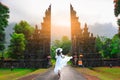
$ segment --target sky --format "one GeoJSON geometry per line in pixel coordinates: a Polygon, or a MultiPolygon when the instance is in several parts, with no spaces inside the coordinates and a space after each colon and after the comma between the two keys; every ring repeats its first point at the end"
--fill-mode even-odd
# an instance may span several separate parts
{"type": "MultiPolygon", "coordinates": [[[[53,32],[53,35],[56,28],[54,27],[70,27],[70,5],[71,3],[73,7],[76,12],[78,17],[79,17],[79,22],[80,20],[82,27],[86,22],[89,25],[93,25],[97,23],[100,24],[105,24],[109,23],[113,25],[113,26],[117,28],[118,27],[116,21],[117,20],[115,16],[114,15],[114,5],[113,0],[0,0],[0,2],[1,2],[9,7],[10,11],[10,15],[9,24],[12,23],[16,23],[22,21],[20,20],[24,20],[28,22],[33,26],[37,24],[37,25],[41,26],[41,22],[43,21],[43,17],[45,16],[45,10],[48,9],[48,8],[51,3],[52,7],[51,5],[52,12],[51,17],[51,24],[53,32]]],[[[64,33],[62,30],[61,35],[63,32],[64,34],[68,33],[68,32],[64,33]]],[[[70,34],[70,29],[69,31],[70,34]]]]}
{"type": "Polygon", "coordinates": [[[84,24],[85,22],[90,25],[92,24],[99,23],[112,23],[112,24],[117,26],[116,23],[116,19],[114,15],[114,7],[113,0],[11,0],[0,0],[0,1],[6,5],[10,8],[10,17],[9,22],[19,22],[21,20],[27,20],[30,24],[34,25],[36,24],[40,25],[43,19],[45,11],[51,3],[52,7],[52,25],[54,26],[69,27],[70,25],[70,4],[72,4],[74,8],[74,9],[77,13],[78,18],[79,16],[79,21],[84,24]]]}

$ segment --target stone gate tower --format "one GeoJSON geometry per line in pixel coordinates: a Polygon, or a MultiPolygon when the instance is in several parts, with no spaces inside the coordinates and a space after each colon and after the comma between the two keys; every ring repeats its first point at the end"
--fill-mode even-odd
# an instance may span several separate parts
{"type": "Polygon", "coordinates": [[[35,67],[33,68],[38,67],[46,67],[48,63],[48,58],[50,58],[50,46],[51,42],[50,44],[51,40],[51,4],[48,9],[47,9],[45,13],[45,17],[43,18],[43,22],[41,24],[41,30],[36,24],[35,29],[33,35],[30,37],[27,48],[28,48],[25,54],[25,60],[27,60],[26,65],[28,67],[35,67]]]}
{"type": "Polygon", "coordinates": [[[85,54],[89,54],[90,52],[95,53],[95,37],[93,37],[93,34],[89,32],[88,31],[88,27],[86,23],[85,24],[83,30],[81,27],[81,23],[77,20],[79,19],[76,15],[76,10],[75,12],[72,6],[73,5],[70,5],[70,10],[71,14],[70,12],[71,16],[71,33],[72,47],[72,53],[73,55],[77,53],[78,56],[80,53],[85,54]]]}
{"type": "Polygon", "coordinates": [[[81,27],[81,23],[77,20],[80,19],[76,16],[76,12],[73,8],[71,4],[70,6],[70,10],[71,22],[71,33],[72,49],[72,55],[74,58],[75,59],[79,60],[80,58],[81,57],[82,57],[83,63],[85,66],[89,66],[91,65],[96,66],[100,65],[94,62],[96,58],[100,58],[101,59],[100,53],[99,55],[96,51],[95,45],[95,41],[96,37],[93,36],[93,33],[91,33],[88,31],[88,27],[86,23],[85,24],[83,30],[81,27]]]}

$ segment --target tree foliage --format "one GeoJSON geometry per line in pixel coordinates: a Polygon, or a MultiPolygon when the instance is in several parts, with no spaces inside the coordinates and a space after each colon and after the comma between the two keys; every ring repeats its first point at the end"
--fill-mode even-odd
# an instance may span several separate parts
{"type": "Polygon", "coordinates": [[[8,24],[9,12],[9,8],[0,2],[0,50],[2,50],[6,47],[4,47],[5,35],[5,31],[4,33],[5,28],[8,24]]]}
{"type": "Polygon", "coordinates": [[[20,34],[18,33],[23,33],[25,37],[26,40],[30,39],[28,38],[31,37],[32,34],[34,30],[34,28],[25,21],[21,21],[20,23],[16,24],[14,28],[16,34],[17,33],[20,34]]]}
{"type": "Polygon", "coordinates": [[[99,37],[97,37],[96,40],[96,47],[98,52],[101,53],[104,58],[118,58],[119,57],[120,59],[120,40],[118,34],[116,34],[112,39],[104,37],[105,38],[101,37],[103,38],[99,37]]]}
{"type": "Polygon", "coordinates": [[[52,47],[53,45],[56,49],[57,48],[61,47],[62,42],[60,40],[57,40],[53,41],[52,47]]]}
{"type": "Polygon", "coordinates": [[[52,45],[51,48],[51,55],[52,59],[55,59],[56,52],[55,49],[56,51],[56,46],[52,45]]]}
{"type": "Polygon", "coordinates": [[[56,54],[55,50],[60,47],[61,48],[63,49],[63,54],[68,54],[70,52],[71,48],[71,42],[67,36],[63,36],[61,40],[57,40],[53,41],[53,43],[51,47],[51,55],[54,60],[55,58],[55,52],[56,54]]]}
{"type": "Polygon", "coordinates": [[[102,50],[103,43],[100,37],[98,36],[97,35],[96,42],[96,49],[98,53],[100,50],[102,50]]]}
{"type": "Polygon", "coordinates": [[[31,26],[25,21],[22,21],[20,22],[14,26],[14,32],[11,36],[10,45],[8,51],[9,56],[10,58],[19,59],[23,58],[24,51],[27,49],[27,42],[28,42],[30,37],[31,37],[34,30],[35,29],[31,26]]]}
{"type": "Polygon", "coordinates": [[[115,5],[114,6],[114,13],[116,17],[118,17],[120,13],[120,0],[114,0],[115,5]]]}
{"type": "Polygon", "coordinates": [[[67,36],[63,36],[62,39],[61,48],[63,48],[63,54],[68,54],[70,52],[71,48],[71,42],[67,36]]]}
{"type": "Polygon", "coordinates": [[[112,40],[110,38],[106,38],[106,40],[103,45],[103,54],[104,52],[103,56],[107,58],[112,58],[111,53],[112,50],[111,45],[112,40]]]}
{"type": "Polygon", "coordinates": [[[11,36],[10,45],[8,47],[8,51],[9,57],[15,59],[19,59],[23,58],[23,54],[25,49],[25,38],[23,34],[21,34],[13,33],[11,36]]]}
{"type": "Polygon", "coordinates": [[[117,18],[117,23],[119,27],[118,33],[119,39],[120,37],[120,17],[119,19],[120,13],[120,0],[114,0],[115,5],[114,6],[114,13],[117,18]]]}
{"type": "Polygon", "coordinates": [[[112,39],[112,44],[111,45],[112,49],[111,53],[113,56],[114,57],[118,56],[120,59],[120,40],[118,34],[116,34],[112,39]]]}

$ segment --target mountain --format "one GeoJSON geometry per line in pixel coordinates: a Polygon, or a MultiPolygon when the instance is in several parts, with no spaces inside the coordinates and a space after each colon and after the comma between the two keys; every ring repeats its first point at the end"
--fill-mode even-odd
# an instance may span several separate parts
{"type": "Polygon", "coordinates": [[[114,25],[113,27],[112,23],[106,23],[104,24],[96,23],[93,25],[89,25],[89,32],[93,33],[96,37],[96,35],[103,36],[105,36],[109,38],[112,38],[118,31],[118,30],[114,25]]]}
{"type": "Polygon", "coordinates": [[[5,39],[6,43],[5,46],[7,47],[10,43],[10,34],[12,34],[13,30],[13,28],[16,23],[11,23],[6,27],[5,32],[5,39]]]}

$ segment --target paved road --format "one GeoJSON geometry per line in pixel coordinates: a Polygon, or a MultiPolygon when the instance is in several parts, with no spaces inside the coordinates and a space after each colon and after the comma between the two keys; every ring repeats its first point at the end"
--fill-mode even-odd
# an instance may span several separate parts
{"type": "MultiPolygon", "coordinates": [[[[83,74],[81,74],[69,66],[67,66],[63,68],[61,72],[61,79],[59,80],[88,80],[81,75],[83,74]]],[[[56,76],[54,73],[52,68],[51,70],[50,70],[47,72],[41,75],[39,75],[35,78],[32,80],[58,80],[57,74],[56,76]]]]}

